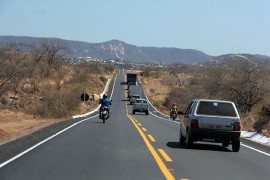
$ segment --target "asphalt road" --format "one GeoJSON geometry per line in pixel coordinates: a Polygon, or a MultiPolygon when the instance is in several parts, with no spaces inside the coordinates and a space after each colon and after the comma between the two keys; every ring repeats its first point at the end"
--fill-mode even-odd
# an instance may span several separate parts
{"type": "MultiPolygon", "coordinates": [[[[236,153],[231,151],[231,146],[224,148],[219,144],[203,143],[196,143],[192,149],[188,149],[178,143],[179,129],[179,123],[162,117],[151,108],[151,112],[148,116],[142,113],[131,114],[133,106],[127,105],[125,94],[124,76],[125,72],[120,69],[114,81],[112,81],[109,95],[112,94],[112,113],[111,118],[104,123],[97,117],[97,113],[93,114],[86,118],[79,118],[71,121],[73,125],[69,128],[56,135],[30,150],[7,162],[2,162],[0,170],[0,180],[57,180],[62,179],[69,180],[78,179],[82,180],[97,179],[164,179],[186,179],[229,180],[269,179],[270,175],[270,155],[268,151],[259,152],[242,145],[240,151],[236,153]],[[115,84],[114,88],[111,87],[115,84]]],[[[20,152],[28,148],[24,147],[20,152]]],[[[9,147],[13,152],[14,148],[9,147]]],[[[16,152],[20,151],[16,148],[16,152]]]]}

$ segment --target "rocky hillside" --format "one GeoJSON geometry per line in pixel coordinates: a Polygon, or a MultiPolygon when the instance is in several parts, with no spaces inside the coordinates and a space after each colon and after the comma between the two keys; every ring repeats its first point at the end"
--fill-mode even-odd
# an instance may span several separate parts
{"type": "Polygon", "coordinates": [[[121,59],[128,60],[134,62],[142,62],[169,63],[179,63],[190,64],[194,63],[203,62],[212,59],[212,57],[200,51],[191,49],[168,48],[146,47],[140,47],[116,40],[112,40],[107,42],[97,43],[91,43],[76,41],[66,40],[55,38],[37,38],[33,37],[11,36],[0,36],[0,47],[4,47],[8,44],[19,44],[23,47],[39,46],[42,42],[47,41],[52,41],[56,43],[64,49],[66,54],[71,57],[88,57],[104,59],[121,59]]]}

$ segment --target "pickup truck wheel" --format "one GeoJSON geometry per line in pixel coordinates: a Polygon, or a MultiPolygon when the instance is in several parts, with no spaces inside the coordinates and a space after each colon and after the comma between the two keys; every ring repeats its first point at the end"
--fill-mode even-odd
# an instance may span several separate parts
{"type": "Polygon", "coordinates": [[[184,136],[183,137],[182,133],[180,129],[179,138],[179,143],[181,144],[185,144],[185,140],[186,140],[184,136]]]}
{"type": "Polygon", "coordinates": [[[235,152],[239,152],[240,148],[240,140],[235,140],[237,141],[232,141],[232,151],[235,152]]]}
{"type": "Polygon", "coordinates": [[[147,112],[144,114],[149,115],[149,111],[145,111],[147,112]]]}
{"type": "Polygon", "coordinates": [[[189,135],[191,134],[187,133],[186,140],[186,146],[187,148],[191,148],[193,144],[193,138],[189,135]]]}
{"type": "Polygon", "coordinates": [[[135,111],[133,109],[132,114],[135,114],[135,111]]]}

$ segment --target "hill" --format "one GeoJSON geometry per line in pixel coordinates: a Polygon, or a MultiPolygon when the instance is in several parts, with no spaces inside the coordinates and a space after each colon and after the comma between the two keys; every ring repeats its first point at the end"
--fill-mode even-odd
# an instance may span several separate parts
{"type": "Polygon", "coordinates": [[[52,41],[56,43],[65,50],[67,56],[72,57],[88,57],[104,59],[119,59],[128,60],[134,62],[143,62],[158,63],[160,62],[169,64],[174,63],[180,63],[189,64],[207,61],[213,58],[212,57],[200,51],[191,49],[168,48],[162,47],[163,48],[151,47],[139,47],[134,45],[128,44],[122,41],[117,40],[113,40],[105,42],[97,43],[90,43],[78,41],[67,40],[55,38],[39,38],[35,37],[15,36],[0,36],[0,47],[4,47],[8,44],[19,44],[23,47],[40,46],[42,42],[47,41],[52,41]]]}
{"type": "Polygon", "coordinates": [[[243,59],[250,61],[256,61],[264,64],[265,65],[270,66],[270,57],[261,55],[242,54],[241,54],[224,54],[226,55],[221,55],[216,57],[212,57],[214,58],[208,61],[203,63],[204,64],[208,64],[213,65],[225,63],[233,61],[245,60],[243,59]]]}

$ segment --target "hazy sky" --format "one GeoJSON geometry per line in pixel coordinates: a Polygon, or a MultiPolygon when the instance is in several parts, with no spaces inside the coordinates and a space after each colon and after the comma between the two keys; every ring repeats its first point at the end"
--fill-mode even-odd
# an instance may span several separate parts
{"type": "Polygon", "coordinates": [[[218,55],[230,53],[240,53],[261,54],[270,56],[270,0],[0,0],[0,35],[32,36],[35,37],[53,37],[71,40],[83,41],[92,43],[103,42],[115,39],[138,46],[171,47],[200,50],[209,55],[218,55]]]}

